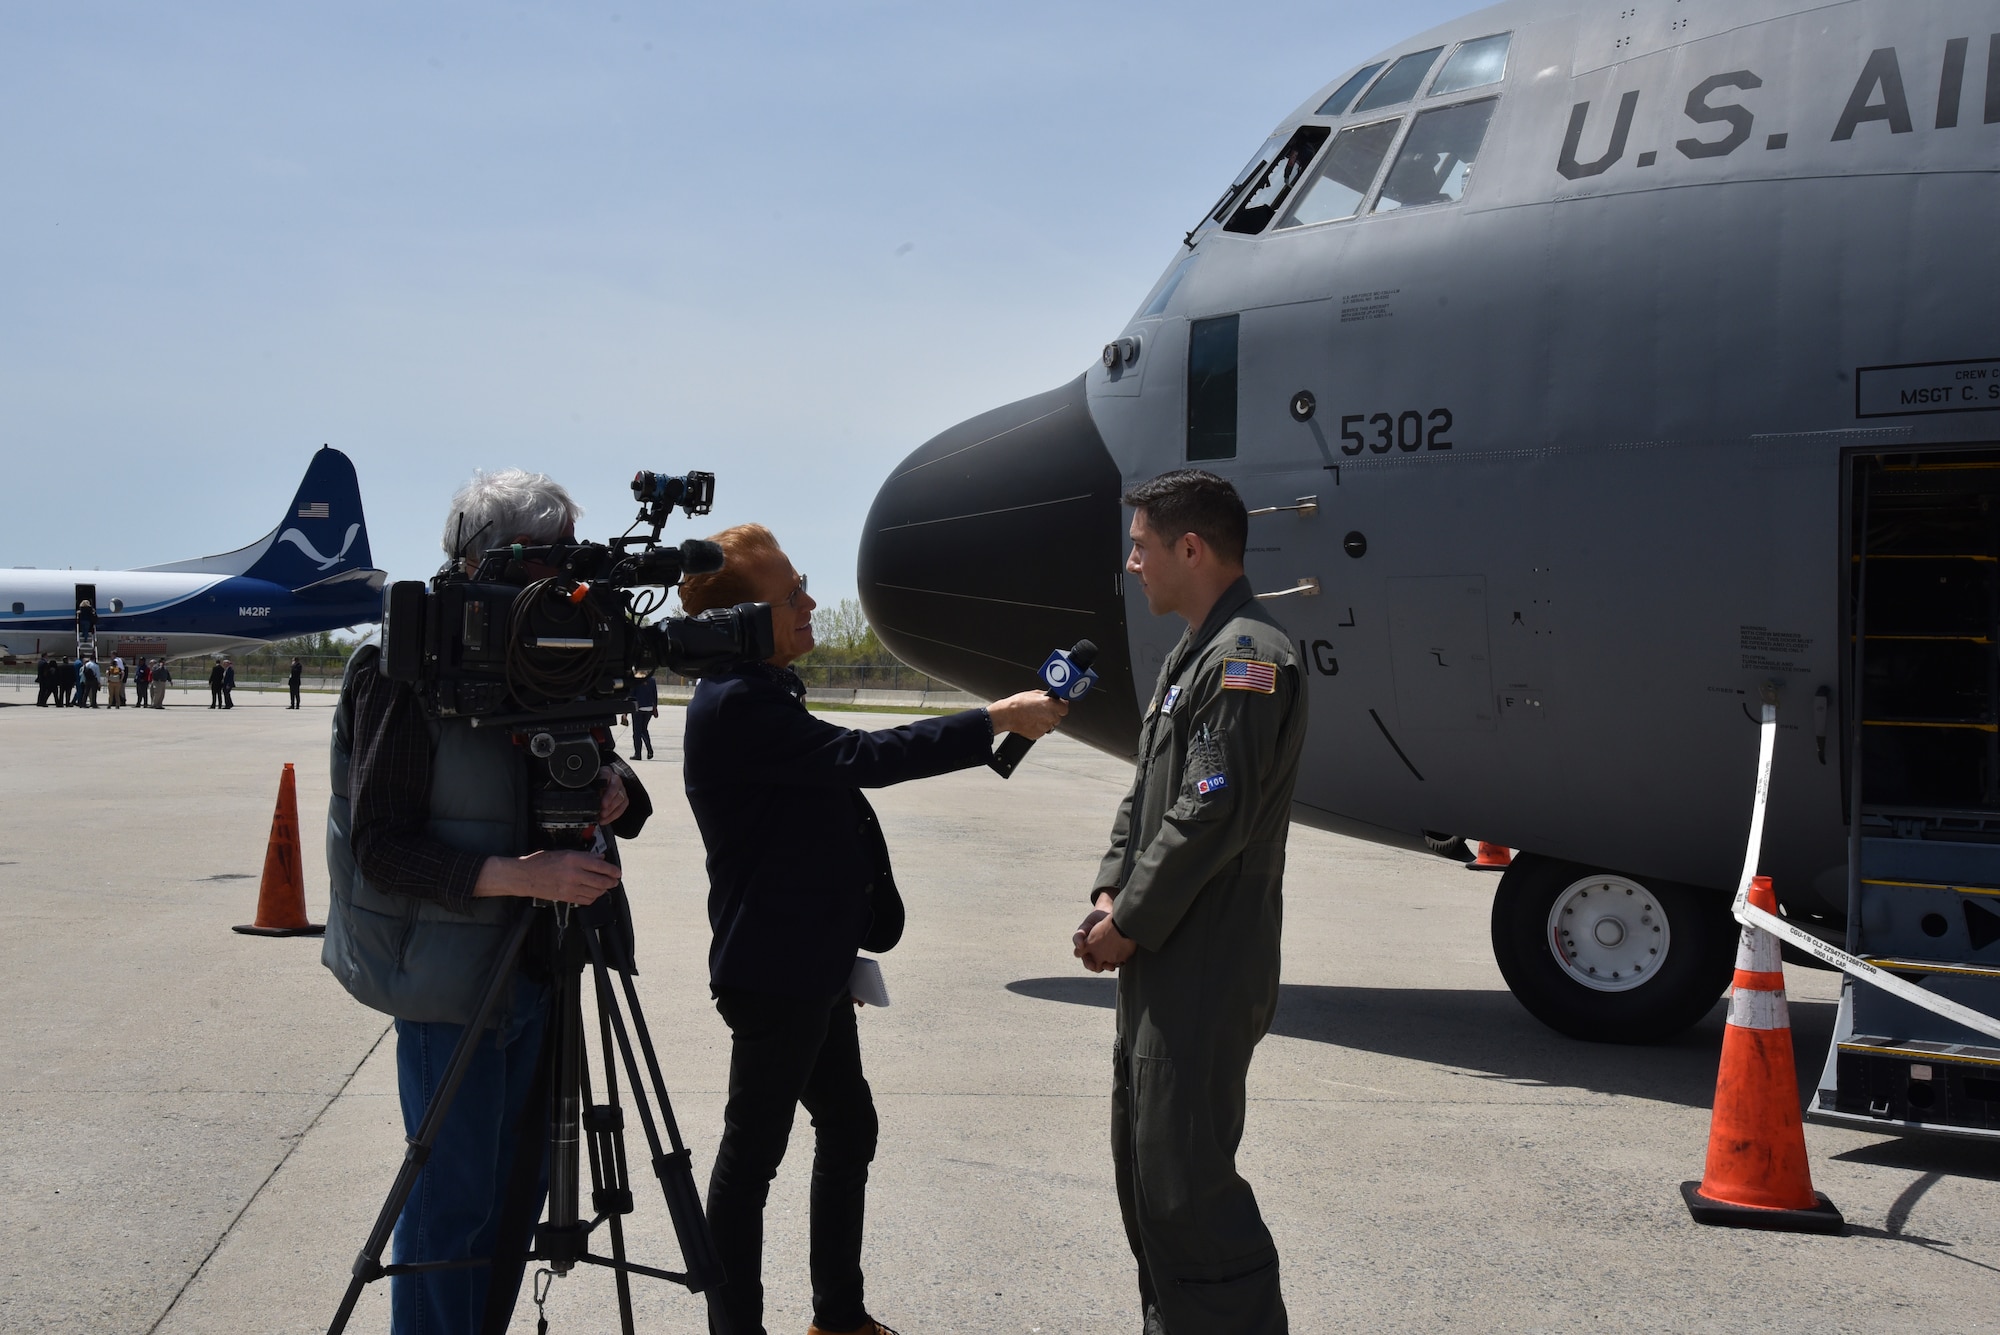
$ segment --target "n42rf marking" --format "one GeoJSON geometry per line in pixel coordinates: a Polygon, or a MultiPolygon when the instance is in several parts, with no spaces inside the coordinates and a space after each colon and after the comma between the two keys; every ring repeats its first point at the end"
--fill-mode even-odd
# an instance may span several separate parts
{"type": "Polygon", "coordinates": [[[1454,413],[1444,407],[1428,411],[1408,410],[1397,413],[1345,414],[1340,421],[1343,455],[1356,456],[1366,451],[1385,455],[1393,451],[1448,450],[1455,446],[1450,437],[1454,424],[1454,413]]]}

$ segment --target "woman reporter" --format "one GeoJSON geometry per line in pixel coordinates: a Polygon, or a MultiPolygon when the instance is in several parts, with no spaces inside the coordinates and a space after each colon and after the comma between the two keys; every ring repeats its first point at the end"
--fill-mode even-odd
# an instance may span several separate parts
{"type": "Polygon", "coordinates": [[[807,712],[804,685],[788,665],[813,647],[812,600],[801,577],[763,525],[741,525],[714,536],[728,557],[723,571],[686,579],[679,594],[689,615],[752,600],[772,604],[774,655],[700,681],[688,708],[684,745],[685,788],[708,853],[711,991],[733,1038],[724,1132],[708,1189],[708,1219],[728,1281],[708,1294],[712,1331],[727,1335],[762,1335],[762,1211],[799,1103],[811,1114],[816,1132],[811,1197],[812,1335],[894,1335],[865,1312],[860,1261],[867,1173],[876,1146],[877,1118],[862,1067],[849,981],[859,949],[887,950],[902,932],[902,911],[879,824],[861,790],[984,765],[1000,732],[1039,738],[1055,728],[1068,706],[1037,690],[964,712],[872,732],[838,727],[807,712]]]}

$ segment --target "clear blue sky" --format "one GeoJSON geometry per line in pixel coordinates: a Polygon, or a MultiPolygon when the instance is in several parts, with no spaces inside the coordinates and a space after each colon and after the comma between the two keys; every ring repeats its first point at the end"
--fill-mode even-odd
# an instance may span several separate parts
{"type": "Polygon", "coordinates": [[[717,512],[678,537],[753,518],[773,526],[823,598],[853,593],[856,537],[877,485],[902,455],[960,418],[1071,379],[1120,328],[1195,220],[1283,114],[1373,51],[1470,8],[1466,3],[838,4],[110,4],[68,1],[0,9],[0,448],[7,480],[0,564],[120,568],[240,546],[275,524],[314,448],[329,441],[357,461],[377,562],[400,578],[428,575],[448,494],[476,466],[548,470],[587,506],[586,537],[624,528],[634,468],[717,472],[717,512]]]}

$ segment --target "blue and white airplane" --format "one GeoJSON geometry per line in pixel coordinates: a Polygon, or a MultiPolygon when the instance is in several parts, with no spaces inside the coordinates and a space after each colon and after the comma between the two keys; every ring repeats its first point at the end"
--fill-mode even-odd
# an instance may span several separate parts
{"type": "Polygon", "coordinates": [[[355,469],[345,454],[325,446],[314,455],[294,499],[277,525],[260,540],[232,552],[129,571],[0,569],[0,649],[13,658],[79,652],[78,606],[87,600],[95,610],[95,652],[98,657],[176,657],[213,653],[281,638],[379,621],[385,572],[373,567],[355,469]]]}

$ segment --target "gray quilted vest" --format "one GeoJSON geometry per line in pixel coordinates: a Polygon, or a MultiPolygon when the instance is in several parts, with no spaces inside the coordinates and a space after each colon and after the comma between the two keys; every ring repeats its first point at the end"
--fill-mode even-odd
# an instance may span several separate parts
{"type": "MultiPolygon", "coordinates": [[[[528,903],[517,897],[472,900],[469,913],[454,912],[438,902],[385,891],[371,884],[356,865],[351,843],[348,771],[351,753],[352,702],[348,684],[365,655],[377,655],[376,646],[365,646],[350,659],[333,729],[326,845],[331,894],[321,961],[358,1002],[403,1020],[469,1024],[510,929],[528,903]]],[[[475,729],[463,720],[431,720],[432,756],[428,834],[456,850],[517,857],[528,851],[528,773],[524,757],[504,729],[475,729]]],[[[511,989],[503,994],[495,1023],[505,1025],[511,989]]]]}

